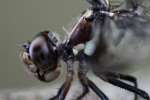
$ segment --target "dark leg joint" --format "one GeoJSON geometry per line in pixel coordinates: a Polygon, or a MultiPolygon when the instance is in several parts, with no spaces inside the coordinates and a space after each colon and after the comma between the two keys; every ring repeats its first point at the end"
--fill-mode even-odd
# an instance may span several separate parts
{"type": "Polygon", "coordinates": [[[139,95],[147,100],[150,100],[150,98],[148,94],[144,91],[142,90],[127,84],[119,80],[111,78],[108,78],[108,82],[119,87],[123,88],[127,90],[135,93],[139,95]]]}
{"type": "Polygon", "coordinates": [[[79,79],[83,88],[83,93],[76,99],[79,100],[80,100],[89,93],[89,89],[87,81],[87,76],[86,78],[85,74],[78,72],[79,79]]]}
{"type": "Polygon", "coordinates": [[[88,79],[88,84],[91,89],[99,96],[101,100],[109,100],[107,96],[95,85],[92,81],[88,79]]]}
{"type": "MultiPolygon", "coordinates": [[[[106,72],[103,74],[104,75],[104,78],[107,77],[107,78],[114,78],[114,79],[118,79],[118,80],[125,80],[126,81],[132,82],[134,84],[134,87],[138,88],[137,79],[134,77],[129,75],[124,75],[124,74],[116,73],[116,72],[106,72]]],[[[134,100],[137,100],[138,98],[137,94],[134,94],[135,95],[134,100]]],[[[106,79],[106,80],[108,80],[106,79]]],[[[105,80],[105,79],[104,79],[105,80]]]]}

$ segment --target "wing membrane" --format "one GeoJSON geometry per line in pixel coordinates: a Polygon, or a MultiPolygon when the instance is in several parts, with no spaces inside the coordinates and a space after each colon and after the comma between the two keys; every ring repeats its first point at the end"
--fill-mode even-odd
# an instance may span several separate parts
{"type": "Polygon", "coordinates": [[[139,0],[139,9],[140,7],[142,11],[143,9],[143,14],[148,17],[150,17],[150,0],[139,0]]]}
{"type": "Polygon", "coordinates": [[[93,57],[98,57],[99,54],[99,57],[97,62],[100,64],[95,63],[95,68],[93,64],[92,69],[97,73],[101,73],[99,72],[106,69],[107,71],[109,67],[110,70],[123,70],[130,68],[137,69],[141,67],[150,57],[150,20],[142,16],[130,15],[122,14],[124,15],[120,15],[114,19],[109,18],[109,17],[104,19],[104,23],[101,19],[97,18],[93,26],[93,39],[90,41],[94,41],[93,43],[96,47],[93,57]],[[105,45],[107,46],[102,46],[105,45]]]}
{"type": "Polygon", "coordinates": [[[113,10],[125,9],[129,9],[127,10],[132,9],[136,9],[138,13],[142,14],[149,18],[150,16],[150,0],[109,0],[110,4],[110,8],[113,10]]]}

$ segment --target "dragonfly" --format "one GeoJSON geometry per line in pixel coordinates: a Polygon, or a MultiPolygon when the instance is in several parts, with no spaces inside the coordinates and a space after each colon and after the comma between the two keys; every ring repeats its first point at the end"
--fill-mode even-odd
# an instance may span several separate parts
{"type": "Polygon", "coordinates": [[[24,51],[21,56],[23,62],[26,66],[29,71],[37,78],[41,81],[45,82],[49,82],[55,80],[59,76],[61,71],[59,65],[58,67],[59,60],[63,60],[66,64],[67,68],[67,73],[65,82],[61,86],[56,95],[48,100],[65,100],[73,81],[74,71],[74,62],[77,61],[79,62],[78,75],[79,80],[82,86],[83,92],[75,99],[80,100],[86,96],[91,90],[98,95],[101,100],[109,100],[109,98],[101,89],[97,87],[95,83],[87,77],[88,70],[92,70],[95,74],[97,76],[104,81],[109,83],[113,85],[124,89],[134,93],[134,100],[137,100],[139,96],[147,100],[150,100],[149,94],[145,91],[139,88],[138,87],[137,78],[131,75],[127,75],[117,72],[113,71],[113,68],[121,67],[122,69],[134,64],[139,64],[139,62],[144,60],[146,57],[141,55],[143,48],[149,46],[150,40],[150,25],[149,14],[147,11],[148,6],[141,5],[147,1],[145,0],[124,0],[125,3],[114,2],[118,0],[86,0],[89,4],[89,8],[83,12],[81,16],[69,33],[68,37],[62,41],[60,41],[54,32],[48,31],[43,31],[39,33],[34,37],[32,41],[23,44],[24,51]],[[79,49],[74,48],[82,43],[83,48],[79,49]],[[133,83],[133,85],[129,84],[123,81],[127,81],[133,83]],[[126,4],[126,9],[122,4],[126,4]]]}

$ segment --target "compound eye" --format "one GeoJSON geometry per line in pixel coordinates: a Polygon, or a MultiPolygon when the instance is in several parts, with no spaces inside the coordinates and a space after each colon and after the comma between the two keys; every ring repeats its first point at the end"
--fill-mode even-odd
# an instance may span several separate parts
{"type": "Polygon", "coordinates": [[[49,72],[55,69],[56,69],[57,65],[57,58],[56,53],[52,46],[50,45],[48,45],[47,41],[41,36],[39,37],[38,37],[34,40],[32,42],[29,49],[29,55],[30,55],[33,62],[39,69],[45,72],[48,72],[49,70],[49,72]]]}

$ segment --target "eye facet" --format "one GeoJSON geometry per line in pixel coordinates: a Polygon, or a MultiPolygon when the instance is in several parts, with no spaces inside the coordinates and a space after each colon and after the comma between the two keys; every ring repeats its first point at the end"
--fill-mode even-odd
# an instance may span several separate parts
{"type": "Polygon", "coordinates": [[[55,41],[48,36],[48,34],[54,34],[48,31],[44,31],[39,34],[30,42],[24,43],[23,46],[24,50],[21,55],[21,58],[23,62],[26,66],[27,72],[33,75],[38,79],[41,81],[45,82],[49,82],[55,79],[59,76],[60,72],[60,68],[56,65],[58,65],[57,58],[56,45],[58,41],[55,41]]]}
{"type": "Polygon", "coordinates": [[[36,38],[31,42],[31,44],[29,50],[29,54],[34,64],[41,70],[45,72],[50,71],[52,71],[56,69],[57,65],[57,59],[56,52],[51,45],[48,45],[47,41],[48,42],[44,37],[40,36],[36,38]]]}

